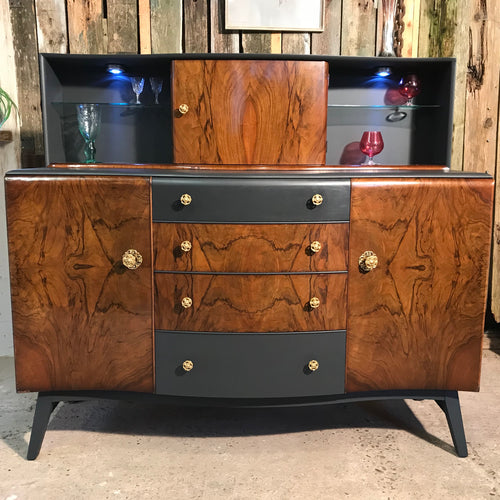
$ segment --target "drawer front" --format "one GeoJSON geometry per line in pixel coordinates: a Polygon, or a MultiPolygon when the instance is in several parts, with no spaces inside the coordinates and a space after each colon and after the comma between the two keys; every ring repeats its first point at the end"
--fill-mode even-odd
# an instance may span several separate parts
{"type": "Polygon", "coordinates": [[[210,222],[231,223],[316,222],[349,221],[350,189],[350,179],[328,180],[293,179],[231,178],[166,178],[154,177],[152,181],[152,206],[153,222],[210,222]],[[191,202],[187,205],[182,204],[180,199],[183,194],[190,194],[191,202]],[[316,194],[322,195],[322,203],[316,206],[311,199],[316,194]]]}
{"type": "Polygon", "coordinates": [[[347,269],[348,232],[348,224],[285,224],[263,225],[155,223],[153,228],[154,240],[154,266],[156,270],[216,272],[310,272],[339,271],[347,269]]]}
{"type": "Polygon", "coordinates": [[[346,328],[346,274],[262,275],[241,275],[179,274],[155,273],[155,328],[165,330],[228,332],[264,332],[340,330],[346,328]],[[312,297],[319,298],[319,307],[313,308],[308,304],[312,297]],[[190,307],[185,308],[182,304],[184,298],[189,298],[192,302],[190,307]]]}
{"type": "Polygon", "coordinates": [[[202,333],[181,333],[157,331],[155,335],[156,371],[156,393],[179,396],[245,398],[292,397],[338,394],[344,392],[345,354],[346,332],[259,334],[237,333],[218,334],[202,333]],[[309,367],[310,361],[316,361],[319,367],[313,372],[309,367]],[[191,365],[185,365],[190,371],[183,369],[184,361],[191,361],[191,365]]]}

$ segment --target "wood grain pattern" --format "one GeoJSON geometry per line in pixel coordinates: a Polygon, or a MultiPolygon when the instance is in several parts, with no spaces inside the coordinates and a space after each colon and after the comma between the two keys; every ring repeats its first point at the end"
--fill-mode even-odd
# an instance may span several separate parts
{"type": "Polygon", "coordinates": [[[205,53],[209,52],[208,45],[209,38],[208,29],[208,9],[207,0],[184,0],[184,52],[189,53],[205,53]]]}
{"type": "Polygon", "coordinates": [[[151,22],[151,43],[152,53],[183,53],[182,40],[183,14],[183,9],[182,0],[150,0],[151,22]]]}
{"type": "Polygon", "coordinates": [[[129,53],[136,54],[138,51],[138,9],[137,0],[106,0],[107,10],[107,34],[108,42],[107,53],[129,53]]]}
{"type": "Polygon", "coordinates": [[[74,390],[124,390],[153,392],[152,354],[152,298],[149,189],[149,179],[131,178],[120,180],[115,177],[42,177],[8,179],[6,184],[14,340],[17,390],[22,391],[74,390]],[[122,253],[129,248],[137,248],[145,258],[142,267],[134,271],[127,270],[121,262],[122,253]]]}
{"type": "Polygon", "coordinates": [[[35,0],[37,32],[38,51],[44,53],[65,53],[68,51],[67,22],[65,3],[57,0],[35,0]]]}
{"type": "Polygon", "coordinates": [[[273,37],[278,34],[274,33],[243,32],[241,33],[242,51],[243,53],[256,54],[273,53],[273,37]]]}
{"type": "Polygon", "coordinates": [[[370,0],[363,0],[358,2],[350,1],[342,3],[342,9],[341,54],[352,56],[375,56],[376,27],[376,11],[374,2],[370,0]]]}
{"type": "Polygon", "coordinates": [[[490,247],[492,196],[492,181],[485,179],[420,179],[353,180],[351,205],[346,386],[348,392],[369,390],[406,389],[478,390],[490,247]],[[371,272],[362,275],[358,268],[358,258],[365,250],[373,250],[379,257],[379,266],[371,272]]]}
{"type": "Polygon", "coordinates": [[[151,54],[152,50],[151,43],[151,15],[150,0],[138,0],[138,18],[139,40],[139,50],[140,54],[151,54]]]}
{"type": "Polygon", "coordinates": [[[154,269],[161,270],[211,272],[312,272],[347,270],[347,262],[348,224],[288,224],[266,225],[202,224],[181,224],[155,223],[153,227],[154,251],[154,269]],[[179,245],[185,240],[190,241],[193,246],[189,252],[183,252],[179,245]],[[312,241],[319,241],[322,249],[316,254],[309,249],[312,241]]]}
{"type": "Polygon", "coordinates": [[[323,32],[316,33],[312,33],[311,38],[311,54],[334,55],[340,55],[340,53],[342,7],[342,0],[325,0],[325,28],[323,32]]]}
{"type": "Polygon", "coordinates": [[[103,9],[103,3],[95,1],[91,2],[83,2],[80,0],[67,0],[68,34],[70,53],[95,54],[102,54],[107,52],[106,32],[104,24],[103,9]]]}
{"type": "Polygon", "coordinates": [[[327,64],[319,61],[286,61],[176,60],[173,64],[174,68],[172,97],[174,113],[173,137],[174,143],[174,159],[175,163],[244,164],[325,164],[326,134],[327,64]],[[180,115],[177,110],[182,103],[188,104],[190,110],[184,115],[180,115]]]}
{"type": "Polygon", "coordinates": [[[210,0],[210,52],[215,53],[239,53],[239,33],[236,31],[229,31],[225,30],[224,0],[210,0]]]}
{"type": "Polygon", "coordinates": [[[282,33],[281,48],[281,52],[285,54],[311,54],[311,33],[282,33]]]}
{"type": "Polygon", "coordinates": [[[280,275],[225,275],[177,274],[155,273],[155,328],[167,330],[205,331],[220,332],[263,332],[333,330],[345,328],[346,274],[280,275]],[[191,297],[194,304],[186,310],[180,305],[183,297],[191,297]],[[307,303],[314,296],[320,299],[320,306],[316,309],[311,309],[307,303]]]}

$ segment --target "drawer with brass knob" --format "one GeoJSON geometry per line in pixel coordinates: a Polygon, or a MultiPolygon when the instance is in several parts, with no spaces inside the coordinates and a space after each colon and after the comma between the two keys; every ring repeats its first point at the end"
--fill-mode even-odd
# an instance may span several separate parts
{"type": "Polygon", "coordinates": [[[343,271],[347,270],[348,227],[347,223],[329,224],[207,224],[154,223],[153,228],[154,256],[154,266],[156,270],[170,271],[221,272],[306,272],[343,271]]]}
{"type": "Polygon", "coordinates": [[[184,333],[168,331],[157,331],[155,337],[156,393],[161,394],[206,397],[233,397],[237,398],[294,397],[344,393],[345,347],[346,331],[253,334],[249,333],[184,333]]]}
{"type": "Polygon", "coordinates": [[[345,329],[346,325],[346,273],[281,275],[277,274],[266,274],[258,275],[155,273],[155,328],[181,331],[252,332],[306,331],[315,330],[319,331],[345,329]]]}
{"type": "Polygon", "coordinates": [[[214,177],[210,176],[188,178],[166,177],[157,176],[152,178],[152,213],[154,222],[160,222],[247,223],[274,223],[345,222],[349,221],[350,199],[350,179],[308,179],[261,177],[253,171],[250,175],[241,174],[238,178],[214,177]]]}

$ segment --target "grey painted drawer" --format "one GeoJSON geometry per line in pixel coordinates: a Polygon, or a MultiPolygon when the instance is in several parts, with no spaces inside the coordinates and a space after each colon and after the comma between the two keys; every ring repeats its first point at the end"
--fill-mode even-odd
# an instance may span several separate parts
{"type": "Polygon", "coordinates": [[[345,347],[346,331],[294,333],[263,333],[259,334],[179,332],[155,331],[156,394],[181,396],[235,398],[255,398],[294,397],[339,394],[344,393],[345,347]],[[319,368],[312,372],[307,366],[312,359],[319,363],[319,368]],[[185,371],[182,365],[187,359],[194,364],[190,371],[185,371]]]}
{"type": "Polygon", "coordinates": [[[153,221],[158,222],[207,222],[232,223],[315,222],[348,221],[350,201],[350,179],[316,180],[307,179],[217,178],[168,178],[152,177],[152,203],[153,221]],[[185,193],[191,195],[192,202],[186,206],[180,202],[180,197],[185,193]],[[316,207],[311,200],[315,194],[321,194],[323,198],[322,204],[316,207]]]}

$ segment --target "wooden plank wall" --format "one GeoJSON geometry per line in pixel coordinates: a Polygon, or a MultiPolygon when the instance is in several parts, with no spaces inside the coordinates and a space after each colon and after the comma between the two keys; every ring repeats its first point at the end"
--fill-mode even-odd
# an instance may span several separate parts
{"type": "MultiPolygon", "coordinates": [[[[224,31],[224,0],[9,0],[10,16],[13,34],[21,121],[22,166],[41,164],[43,151],[37,56],[38,52],[103,53],[166,53],[170,52],[285,53],[376,56],[380,40],[381,22],[378,7],[382,0],[325,0],[325,31],[321,33],[285,33],[224,31]]],[[[403,11],[402,55],[407,57],[424,56],[453,56],[457,58],[452,164],[453,168],[488,172],[500,178],[499,116],[498,108],[500,60],[494,53],[500,42],[500,2],[496,0],[399,0],[403,11]]],[[[496,319],[500,322],[500,201],[495,211],[496,220],[493,242],[492,300],[491,307],[496,319]]]]}

